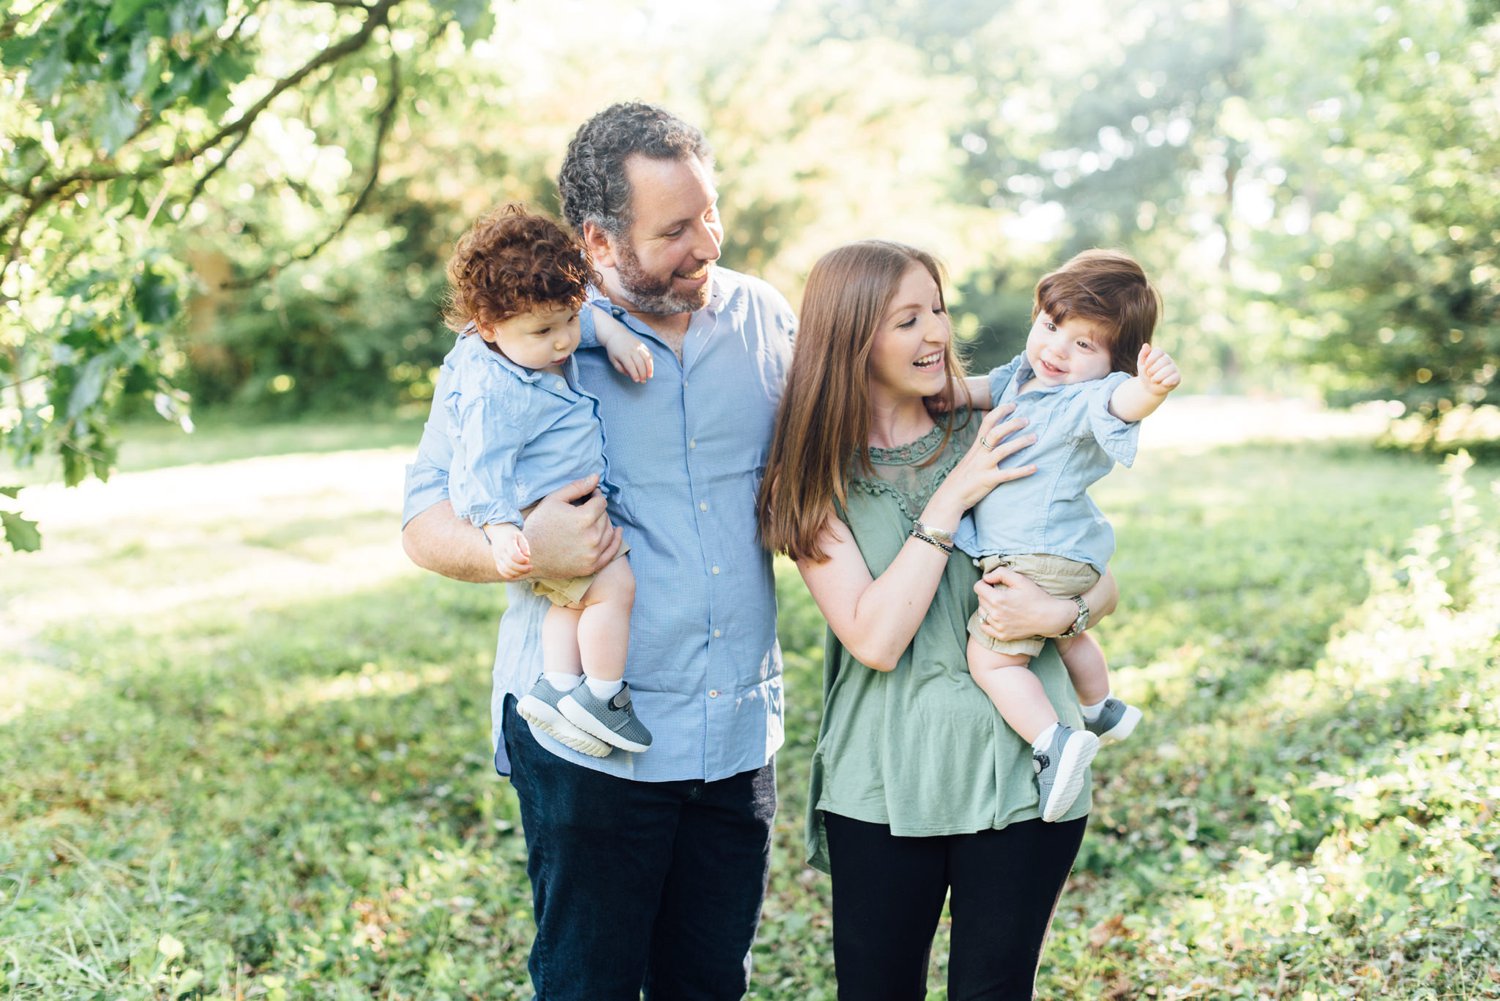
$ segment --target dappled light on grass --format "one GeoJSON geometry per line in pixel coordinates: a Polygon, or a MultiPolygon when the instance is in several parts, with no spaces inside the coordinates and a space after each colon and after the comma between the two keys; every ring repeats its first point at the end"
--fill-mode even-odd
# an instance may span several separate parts
{"type": "Polygon", "coordinates": [[[19,649],[43,631],[87,619],[89,626],[127,622],[143,632],[174,631],[182,614],[245,615],[255,609],[364,589],[413,571],[400,548],[398,507],[406,452],[364,451],[249,459],[207,466],[193,465],[118,475],[105,484],[94,480],[71,490],[57,486],[28,489],[28,504],[49,526],[49,544],[40,552],[12,562],[0,587],[6,615],[0,621],[0,645],[19,649]]]}
{"type": "Polygon", "coordinates": [[[279,687],[268,699],[268,711],[290,714],[318,704],[379,696],[388,697],[412,693],[426,686],[446,683],[452,679],[452,671],[444,667],[428,666],[419,670],[379,670],[374,664],[366,663],[358,673],[342,675],[329,679],[304,678],[291,685],[279,687]]]}

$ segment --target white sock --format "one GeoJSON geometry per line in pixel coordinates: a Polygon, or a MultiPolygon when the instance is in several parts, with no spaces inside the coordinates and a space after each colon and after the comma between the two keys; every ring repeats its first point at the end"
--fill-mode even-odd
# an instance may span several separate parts
{"type": "Polygon", "coordinates": [[[542,677],[556,690],[562,692],[569,692],[584,680],[581,675],[577,675],[553,671],[544,671],[542,677]]]}
{"type": "Polygon", "coordinates": [[[622,679],[607,680],[597,679],[589,677],[585,679],[585,683],[595,697],[601,699],[607,699],[612,697],[621,690],[624,684],[622,679]]]}
{"type": "Polygon", "coordinates": [[[1110,697],[1107,693],[1106,697],[1095,704],[1089,705],[1084,705],[1080,707],[1083,719],[1087,722],[1093,722],[1097,721],[1101,714],[1105,704],[1110,697]]]}
{"type": "Polygon", "coordinates": [[[1051,742],[1055,732],[1059,728],[1060,723],[1053,723],[1043,730],[1032,743],[1033,750],[1040,752],[1045,752],[1049,750],[1051,742]]]}

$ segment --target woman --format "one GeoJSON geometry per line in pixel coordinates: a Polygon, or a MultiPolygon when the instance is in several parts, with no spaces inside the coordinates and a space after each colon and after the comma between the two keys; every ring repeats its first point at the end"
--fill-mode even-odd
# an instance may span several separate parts
{"type": "MultiPolygon", "coordinates": [[[[871,241],[842,247],[824,256],[809,275],[790,374],[782,401],[761,498],[761,525],[767,544],[792,556],[830,628],[825,659],[825,708],[813,765],[808,837],[809,862],[832,875],[835,960],[841,999],[923,999],[930,948],[945,897],[951,893],[950,999],[1029,998],[1049,919],[1081,841],[1090,799],[1086,790],[1058,824],[1039,820],[1031,749],[1008,727],[966,670],[966,624],[978,595],[987,627],[998,638],[1061,634],[1078,618],[1078,608],[1002,568],[981,583],[969,560],[951,553],[951,537],[963,512],[1001,483],[1031,474],[1033,467],[998,468],[998,462],[1034,441],[1005,410],[978,419],[954,406],[953,384],[963,373],[952,347],[939,267],[932,256],[899,244],[871,241]]],[[[1078,704],[1051,644],[1032,663],[1062,721],[1080,727],[1078,704]]],[[[1107,613],[1116,600],[1113,579],[1106,577],[1084,597],[1091,608],[1107,613]]]]}

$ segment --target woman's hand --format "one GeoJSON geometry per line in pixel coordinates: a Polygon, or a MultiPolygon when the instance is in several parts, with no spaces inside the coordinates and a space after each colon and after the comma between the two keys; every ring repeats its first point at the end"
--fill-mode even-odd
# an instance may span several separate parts
{"type": "MultiPolygon", "coordinates": [[[[1009,641],[1039,636],[1054,637],[1068,630],[1078,616],[1078,607],[1072,599],[1052,596],[1030,579],[1006,567],[998,567],[986,574],[974,587],[979,600],[983,630],[995,639],[1009,641]]],[[[1111,573],[1107,572],[1082,596],[1089,607],[1091,626],[1114,611],[1118,598],[1118,587],[1111,573]]]]}
{"type": "Polygon", "coordinates": [[[1011,416],[1015,409],[1013,403],[991,410],[981,422],[978,434],[969,449],[935,492],[924,511],[922,520],[943,528],[956,526],[961,515],[1000,484],[1031,475],[1037,470],[1035,465],[999,468],[999,462],[1037,441],[1034,434],[1018,434],[1028,423],[1025,418],[1011,416]]]}

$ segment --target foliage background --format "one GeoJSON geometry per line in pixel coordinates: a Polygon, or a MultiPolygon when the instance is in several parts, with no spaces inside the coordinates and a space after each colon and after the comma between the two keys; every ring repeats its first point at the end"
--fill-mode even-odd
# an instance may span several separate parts
{"type": "MultiPolygon", "coordinates": [[[[950,262],[962,330],[978,367],[1005,360],[1022,340],[1035,277],[1082,246],[1124,245],[1160,280],[1169,306],[1161,334],[1200,391],[1326,392],[1334,402],[1395,398],[1428,419],[1493,403],[1500,356],[1500,115],[1496,69],[1500,32],[1494,0],[1069,0],[952,0],[932,7],[894,0],[748,0],[719,4],[594,0],[6,0],[0,19],[0,430],[14,461],[75,482],[110,470],[118,415],[148,409],[185,425],[189,401],[256,414],[363,413],[423,402],[449,337],[437,320],[443,257],[469,217],[508,198],[556,209],[552,179],[571,130],[598,107],[620,98],[659,101],[702,125],[718,148],[729,265],[765,275],[796,300],[802,276],[821,251],[845,241],[879,234],[931,247],[950,262]],[[608,33],[580,40],[563,25],[608,25],[608,33]],[[1059,37],[1058,24],[1095,26],[1059,37]]],[[[10,544],[36,542],[20,515],[0,507],[10,544]]]]}

